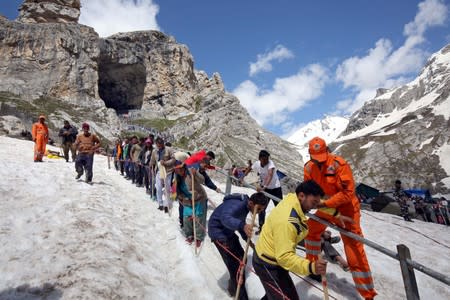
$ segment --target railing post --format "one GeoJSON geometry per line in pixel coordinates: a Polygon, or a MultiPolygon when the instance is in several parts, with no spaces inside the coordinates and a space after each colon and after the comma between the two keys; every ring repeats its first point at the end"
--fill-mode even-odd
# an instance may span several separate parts
{"type": "Polygon", "coordinates": [[[403,279],[406,293],[406,298],[409,300],[419,300],[420,298],[419,294],[416,280],[414,272],[414,268],[407,263],[407,259],[411,259],[410,251],[408,247],[402,244],[397,245],[398,256],[400,264],[403,279]]]}
{"type": "Polygon", "coordinates": [[[231,180],[232,170],[230,167],[230,170],[228,172],[227,180],[226,182],[225,195],[229,195],[231,192],[232,178],[231,180]]]}

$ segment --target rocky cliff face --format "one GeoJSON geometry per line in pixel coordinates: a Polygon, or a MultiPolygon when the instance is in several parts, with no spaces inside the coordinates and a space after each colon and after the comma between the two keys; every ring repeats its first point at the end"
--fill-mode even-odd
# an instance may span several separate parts
{"type": "Polygon", "coordinates": [[[253,120],[235,97],[226,93],[219,74],[214,74],[210,79],[205,72],[194,70],[194,61],[187,47],[176,42],[174,38],[157,31],[145,31],[117,34],[104,39],[98,37],[93,29],[76,23],[79,13],[79,1],[55,0],[51,1],[24,1],[18,21],[0,20],[0,131],[13,132],[12,128],[22,128],[17,124],[17,118],[23,120],[24,126],[28,127],[39,112],[49,114],[52,129],[62,126],[62,119],[68,119],[77,125],[86,120],[92,122],[95,130],[111,140],[126,128],[119,120],[117,114],[127,113],[140,117],[130,118],[129,123],[158,129],[174,136],[174,145],[192,150],[205,147],[217,152],[220,165],[233,162],[243,164],[249,159],[255,160],[260,149],[266,149],[273,154],[273,158],[282,170],[298,178],[303,163],[300,156],[291,144],[264,130],[253,120]]]}
{"type": "Polygon", "coordinates": [[[77,23],[80,15],[80,0],[52,0],[48,1],[36,0],[26,0],[20,8],[19,21],[25,23],[77,23]]]}
{"type": "Polygon", "coordinates": [[[446,194],[450,193],[450,57],[450,44],[432,56],[417,78],[406,85],[390,90],[380,90],[376,98],[368,102],[350,118],[349,124],[345,131],[332,146],[337,153],[341,154],[351,162],[357,180],[377,187],[383,190],[391,190],[395,179],[401,179],[405,187],[426,188],[433,192],[446,194]]]}

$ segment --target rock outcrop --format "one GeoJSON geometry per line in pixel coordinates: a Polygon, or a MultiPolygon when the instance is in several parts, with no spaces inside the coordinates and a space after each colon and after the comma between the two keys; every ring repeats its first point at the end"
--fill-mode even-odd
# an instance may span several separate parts
{"type": "Polygon", "coordinates": [[[432,56],[417,78],[406,85],[381,93],[374,99],[368,102],[359,110],[353,114],[345,131],[332,146],[351,162],[357,180],[384,190],[391,190],[396,179],[401,179],[405,187],[430,189],[432,193],[439,193],[446,194],[450,193],[450,61],[450,44],[432,56]]]}
{"type": "MultiPolygon", "coordinates": [[[[213,74],[211,78],[204,72],[195,70],[193,57],[186,46],[178,43],[174,38],[157,31],[141,31],[117,34],[101,39],[92,28],[77,23],[79,12],[79,1],[56,0],[52,1],[24,1],[18,21],[11,21],[0,17],[0,116],[16,116],[27,128],[39,113],[48,114],[53,135],[64,118],[79,126],[84,120],[89,120],[96,132],[111,140],[125,130],[129,124],[155,128],[173,136],[175,146],[193,151],[205,147],[215,151],[218,155],[219,165],[234,163],[243,164],[249,159],[255,160],[259,151],[264,148],[271,152],[280,169],[289,174],[300,178],[302,159],[291,144],[261,128],[240,104],[237,98],[227,93],[219,74],[213,74]],[[128,124],[121,123],[118,118],[124,113],[128,118],[128,124]]],[[[20,128],[15,118],[2,118],[5,131],[16,132],[10,128],[20,128]]]]}
{"type": "Polygon", "coordinates": [[[39,0],[26,0],[20,8],[19,21],[25,23],[77,23],[80,15],[80,0],[49,0],[45,1],[39,0]]]}

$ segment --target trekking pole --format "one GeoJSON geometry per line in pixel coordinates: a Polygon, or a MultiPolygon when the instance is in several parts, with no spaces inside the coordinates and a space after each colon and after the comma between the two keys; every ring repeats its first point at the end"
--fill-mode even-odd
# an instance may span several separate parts
{"type": "MultiPolygon", "coordinates": [[[[326,275],[321,275],[321,281],[323,289],[324,296],[324,300],[329,300],[328,281],[327,283],[327,280],[326,275]]],[[[323,254],[319,255],[320,259],[323,259],[323,254]]]]}
{"type": "Polygon", "coordinates": [[[194,177],[194,169],[191,170],[192,186],[192,219],[193,225],[194,241],[195,251],[195,255],[198,255],[197,250],[197,241],[196,226],[195,217],[196,219],[195,212],[195,198],[194,177]]]}
{"type": "Polygon", "coordinates": [[[156,180],[155,176],[154,171],[151,167],[150,169],[151,183],[151,200],[154,201],[155,201],[154,196],[155,198],[154,192],[155,194],[154,185],[156,180]]]}
{"type": "MultiPolygon", "coordinates": [[[[241,283],[243,279],[244,272],[246,264],[248,252],[250,246],[251,238],[249,235],[247,238],[247,242],[242,262],[243,266],[241,267],[239,275],[239,279],[236,293],[235,300],[239,299],[239,296],[241,287],[241,283]]],[[[255,205],[252,214],[252,219],[251,223],[253,229],[254,226],[256,217],[257,206],[259,205],[255,205]]]]}

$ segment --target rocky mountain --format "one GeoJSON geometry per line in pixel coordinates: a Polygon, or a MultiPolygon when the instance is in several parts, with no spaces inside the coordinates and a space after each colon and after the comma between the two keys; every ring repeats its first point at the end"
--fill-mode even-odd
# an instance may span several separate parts
{"type": "Polygon", "coordinates": [[[243,164],[249,159],[255,160],[260,149],[266,149],[273,154],[273,158],[282,170],[297,177],[303,163],[293,145],[261,128],[240,104],[237,98],[226,92],[219,74],[214,74],[210,79],[205,72],[194,69],[194,60],[187,47],[176,42],[174,38],[157,31],[141,31],[116,34],[106,38],[100,38],[94,29],[77,23],[79,14],[79,0],[26,0],[21,7],[19,18],[14,22],[0,16],[0,130],[7,134],[17,134],[22,128],[28,128],[39,113],[48,114],[53,137],[65,118],[78,126],[84,121],[89,121],[95,131],[110,141],[121,134],[128,134],[130,125],[153,129],[172,137],[175,146],[193,151],[203,146],[218,153],[219,165],[232,163],[243,164]]]}
{"type": "Polygon", "coordinates": [[[403,86],[389,90],[380,89],[376,98],[368,102],[351,116],[348,126],[339,138],[331,145],[336,151],[350,161],[353,167],[356,179],[384,190],[391,190],[395,179],[400,179],[405,187],[430,189],[433,193],[450,194],[450,71],[450,44],[431,56],[416,79],[403,86]]]}
{"type": "Polygon", "coordinates": [[[313,137],[318,136],[322,137],[327,143],[333,142],[346,128],[349,122],[348,118],[337,116],[330,116],[326,115],[324,119],[320,119],[312,121],[297,130],[291,135],[286,139],[290,142],[298,146],[297,148],[303,159],[305,161],[309,160],[308,147],[308,143],[313,137]]]}

